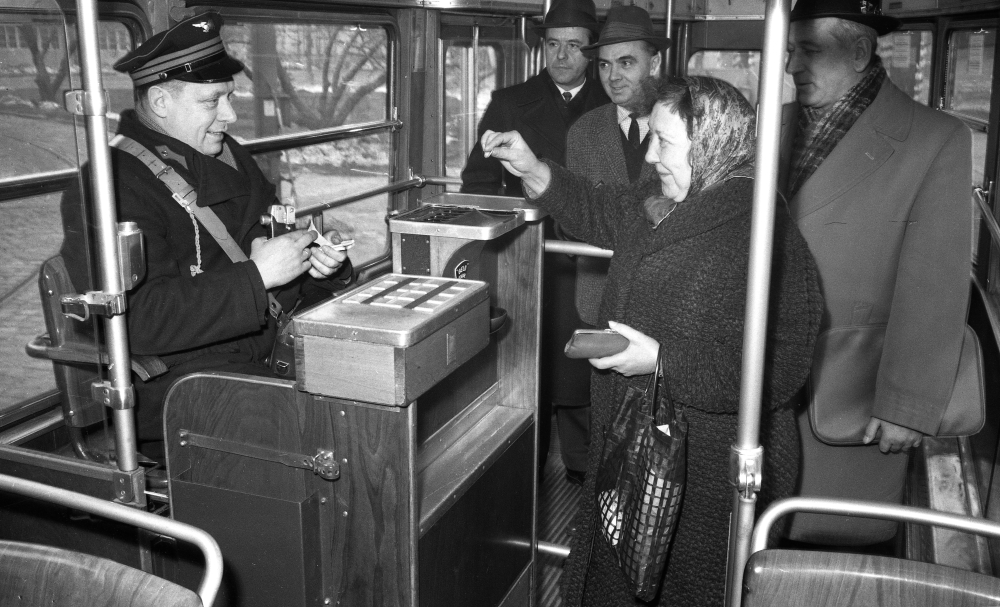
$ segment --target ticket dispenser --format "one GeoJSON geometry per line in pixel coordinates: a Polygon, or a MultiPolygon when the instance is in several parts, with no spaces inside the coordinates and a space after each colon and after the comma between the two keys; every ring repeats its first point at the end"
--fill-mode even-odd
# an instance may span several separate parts
{"type": "MultiPolygon", "coordinates": [[[[449,607],[463,605],[514,607],[534,604],[538,358],[542,244],[540,211],[514,208],[515,198],[448,196],[390,220],[395,271],[294,315],[296,374],[295,380],[204,372],[178,379],[167,396],[164,413],[172,515],[209,531],[221,546],[227,567],[218,604],[225,607],[266,605],[307,606],[449,607]]],[[[186,580],[183,558],[176,577],[186,580]]]]}

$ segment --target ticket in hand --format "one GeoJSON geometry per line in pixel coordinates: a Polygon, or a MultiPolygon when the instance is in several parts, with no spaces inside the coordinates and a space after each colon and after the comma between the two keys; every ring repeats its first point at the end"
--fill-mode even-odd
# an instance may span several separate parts
{"type": "Polygon", "coordinates": [[[313,232],[317,235],[313,243],[320,246],[328,246],[333,248],[336,250],[344,251],[354,246],[355,241],[352,239],[348,240],[344,240],[338,243],[334,243],[319,233],[312,218],[311,217],[309,226],[307,229],[313,232]]]}

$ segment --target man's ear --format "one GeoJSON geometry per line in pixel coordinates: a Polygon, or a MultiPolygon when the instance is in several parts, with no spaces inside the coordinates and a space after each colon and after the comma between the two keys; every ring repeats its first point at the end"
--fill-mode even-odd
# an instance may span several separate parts
{"type": "Polygon", "coordinates": [[[649,76],[660,76],[660,69],[661,57],[660,53],[655,53],[651,58],[650,65],[650,69],[649,76]]]}
{"type": "Polygon", "coordinates": [[[869,38],[859,38],[855,43],[854,47],[853,66],[857,74],[865,71],[871,61],[872,56],[875,51],[869,38]]]}
{"type": "Polygon", "coordinates": [[[171,100],[170,91],[163,87],[154,85],[147,90],[147,105],[152,112],[157,116],[161,118],[166,118],[168,111],[168,106],[171,100]]]}

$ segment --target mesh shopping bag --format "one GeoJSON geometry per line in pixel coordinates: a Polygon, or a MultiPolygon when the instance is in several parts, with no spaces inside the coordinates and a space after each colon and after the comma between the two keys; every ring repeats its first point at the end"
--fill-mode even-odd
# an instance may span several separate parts
{"type": "Polygon", "coordinates": [[[643,601],[655,598],[661,584],[671,540],[675,531],[686,475],[686,447],[687,425],[682,409],[676,408],[670,396],[667,382],[659,357],[656,370],[643,390],[630,386],[612,423],[605,430],[605,442],[595,480],[599,534],[611,549],[634,595],[643,601]]]}

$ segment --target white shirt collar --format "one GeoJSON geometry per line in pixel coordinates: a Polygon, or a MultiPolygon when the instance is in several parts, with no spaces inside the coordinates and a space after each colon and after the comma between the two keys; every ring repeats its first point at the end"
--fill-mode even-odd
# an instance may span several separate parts
{"type": "MultiPolygon", "coordinates": [[[[629,128],[631,124],[631,119],[630,112],[621,106],[616,106],[618,123],[622,131],[627,137],[629,128]]],[[[645,139],[649,131],[649,115],[637,117],[637,121],[639,125],[639,136],[641,142],[645,139]]]]}
{"type": "Polygon", "coordinates": [[[574,88],[570,89],[566,89],[561,86],[557,84],[557,88],[558,88],[561,94],[565,92],[569,92],[571,96],[571,99],[576,97],[576,96],[580,91],[586,83],[586,80],[578,86],[574,88]]]}

